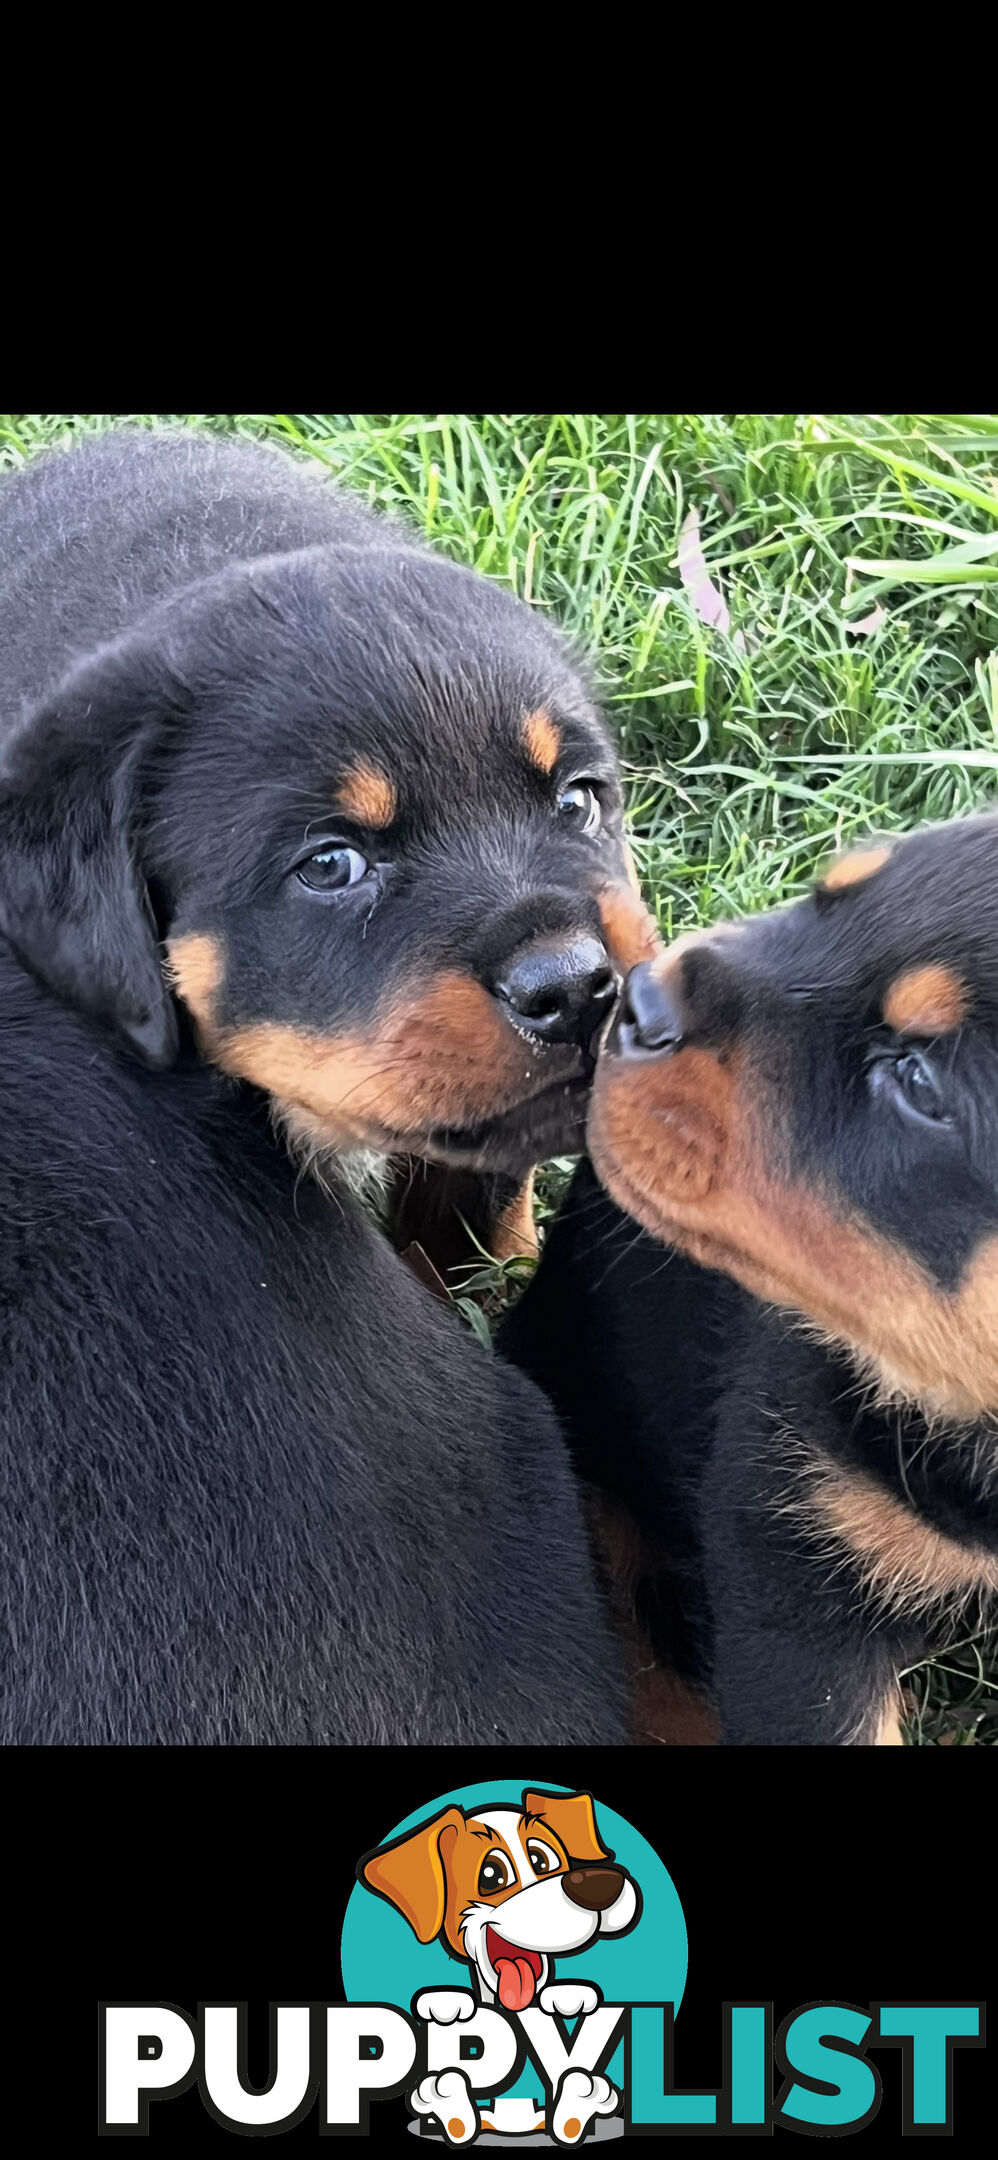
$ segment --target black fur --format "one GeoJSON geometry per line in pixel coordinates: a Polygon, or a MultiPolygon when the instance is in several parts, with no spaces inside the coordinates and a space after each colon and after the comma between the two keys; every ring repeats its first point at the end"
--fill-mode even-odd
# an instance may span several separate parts
{"type": "MultiPolygon", "coordinates": [[[[208,935],[225,963],[206,1046],[270,1023],[322,1044],[363,1037],[389,997],[412,997],[412,1058],[419,1058],[418,998],[446,969],[475,984],[526,936],[596,924],[592,854],[521,751],[523,713],[544,702],[607,794],[596,856],[611,875],[621,847],[613,760],[583,684],[555,634],[486,582],[437,560],[279,454],[192,438],[116,436],[40,460],[0,493],[0,640],[4,712],[0,800],[0,1219],[3,1666],[0,1733],[6,1742],[604,1742],[622,1737],[614,1657],[591,1578],[574,1482],[552,1414],[532,1385],[488,1357],[399,1261],[332,1168],[329,1191],[295,1169],[263,1091],[208,1062],[162,971],[162,943],[185,931],[208,935]],[[332,814],[338,777],[361,754],[389,767],[403,806],[390,838],[376,844],[332,814]],[[304,851],[328,838],[372,852],[368,877],[334,898],[305,889],[294,873],[304,851]]],[[[578,1121],[586,1064],[578,1047],[527,1045],[510,1026],[511,1057],[533,1065],[534,1089],[476,1118],[459,1160],[517,1169],[578,1121]]],[[[423,1123],[400,1140],[450,1159],[423,1123]]]]}
{"type": "Polygon", "coordinates": [[[994,1609],[998,1549],[998,819],[983,817],[927,829],[895,844],[876,873],[686,945],[632,977],[602,1059],[589,1127],[602,1176],[648,1227],[641,1228],[606,1194],[589,1162],[579,1168],[535,1279],[504,1328],[502,1348],[550,1392],[570,1431],[577,1467],[601,1495],[639,1525],[642,1553],[633,1619],[658,1660],[712,1697],[726,1741],[807,1744],[874,1740],[903,1669],[994,1609]],[[902,1033],[885,1018],[897,980],[915,969],[946,970],[955,1006],[902,1033]],[[688,1143],[697,1102],[720,1131],[715,1177],[684,1186],[700,1142],[688,1143]],[[730,1085],[747,1121],[750,1173],[737,1182],[737,1129],[723,1130],[730,1085]],[[737,1214],[740,1193],[759,1211],[737,1214]]]}

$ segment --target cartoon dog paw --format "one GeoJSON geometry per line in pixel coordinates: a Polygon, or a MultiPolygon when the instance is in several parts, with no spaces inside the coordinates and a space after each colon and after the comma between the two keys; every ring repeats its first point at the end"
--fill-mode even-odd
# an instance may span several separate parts
{"type": "Polygon", "coordinates": [[[447,2140],[454,2146],[469,2143],[479,2130],[479,2114],[471,2095],[467,2079],[461,2070],[452,2068],[435,2075],[427,2075],[409,2095],[409,2104],[416,2114],[437,2116],[447,2140]]]}
{"type": "Polygon", "coordinates": [[[580,2015],[589,2015],[599,2006],[601,1999],[600,1991],[592,1985],[581,1982],[554,1982],[542,1989],[538,1997],[539,2007],[544,2013],[570,2018],[580,2015]]]}
{"type": "Polygon", "coordinates": [[[558,2088],[551,2127],[556,2142],[572,2146],[579,2142],[594,2116],[614,2114],[618,2106],[620,2096],[606,2078],[580,2069],[567,2069],[558,2088]]]}
{"type": "Polygon", "coordinates": [[[475,1998],[471,1992],[454,1988],[446,1988],[422,1992],[416,1999],[415,2014],[420,2021],[445,2025],[470,2020],[475,2014],[476,2006],[475,1998]]]}

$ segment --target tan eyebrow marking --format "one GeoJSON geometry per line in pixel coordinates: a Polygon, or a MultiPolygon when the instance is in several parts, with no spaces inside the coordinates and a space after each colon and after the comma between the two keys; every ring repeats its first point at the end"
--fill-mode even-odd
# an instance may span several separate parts
{"type": "Polygon", "coordinates": [[[525,717],[522,732],[524,744],[531,760],[543,773],[549,774],[555,766],[561,747],[561,732],[544,708],[539,708],[525,717]]]}
{"type": "Polygon", "coordinates": [[[828,870],[819,881],[818,890],[827,893],[834,893],[864,882],[884,867],[892,851],[886,846],[853,850],[831,864],[828,870]]]}
{"type": "Polygon", "coordinates": [[[370,829],[380,830],[390,826],[397,815],[398,803],[396,790],[392,782],[382,770],[366,759],[359,759],[344,774],[336,793],[337,806],[358,824],[370,829]]]}
{"type": "Polygon", "coordinates": [[[936,1035],[952,1033],[963,1023],[968,1007],[968,995],[965,986],[951,970],[942,964],[931,964],[903,971],[890,985],[884,999],[883,1016],[888,1025],[900,1034],[936,1035]]]}

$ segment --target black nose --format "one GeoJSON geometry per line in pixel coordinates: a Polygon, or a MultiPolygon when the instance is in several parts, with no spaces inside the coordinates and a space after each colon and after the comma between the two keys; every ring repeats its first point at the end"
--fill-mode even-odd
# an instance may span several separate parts
{"type": "Polygon", "coordinates": [[[615,994],[615,981],[604,946],[598,938],[587,932],[572,937],[535,940],[517,952],[493,984],[495,994],[508,1006],[511,1020],[543,1041],[587,1043],[606,1014],[615,994]]]}
{"type": "Polygon", "coordinates": [[[642,961],[632,969],[627,977],[608,1049],[622,1056],[665,1052],[677,1048],[682,1041],[687,1023],[681,993],[678,972],[674,967],[664,981],[654,972],[652,963],[642,961]]]}
{"type": "Polygon", "coordinates": [[[565,1892],[571,1901],[587,1910],[602,1911],[614,1903],[622,1891],[625,1877],[622,1870],[611,1866],[581,1866],[569,1870],[563,1878],[565,1892]]]}

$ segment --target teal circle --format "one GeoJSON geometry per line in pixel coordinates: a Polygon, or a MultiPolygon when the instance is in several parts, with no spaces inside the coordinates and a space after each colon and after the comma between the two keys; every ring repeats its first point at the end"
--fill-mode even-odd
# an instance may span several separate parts
{"type": "MultiPolygon", "coordinates": [[[[688,1960],[687,1930],[680,1899],[664,1861],[644,1837],[593,1793],[599,1836],[642,1890],[642,1914],[631,1932],[616,1938],[598,1936],[584,1950],[555,1960],[555,1979],[583,1979],[599,1987],[608,2003],[671,2004],[677,2012],[685,1989],[688,1960]]],[[[389,2003],[409,2011],[414,1996],[424,1988],[473,1986],[470,1967],[450,1956],[439,1940],[422,1946],[402,1915],[358,1880],[348,1900],[341,1937],[340,1956],[344,1997],[349,2002],[389,2003]]],[[[511,1802],[519,1806],[529,1779],[493,1781],[451,1789],[415,1809],[385,1830],[376,1843],[386,1844],[455,1803],[467,1812],[511,1802]]],[[[535,2091],[538,2074],[528,2065],[510,2092],[535,2091]]],[[[623,2073],[623,2049],[618,2048],[606,2072],[618,2086],[623,2073]]],[[[577,1789],[542,1782],[533,1789],[567,1792],[577,1789]]]]}

